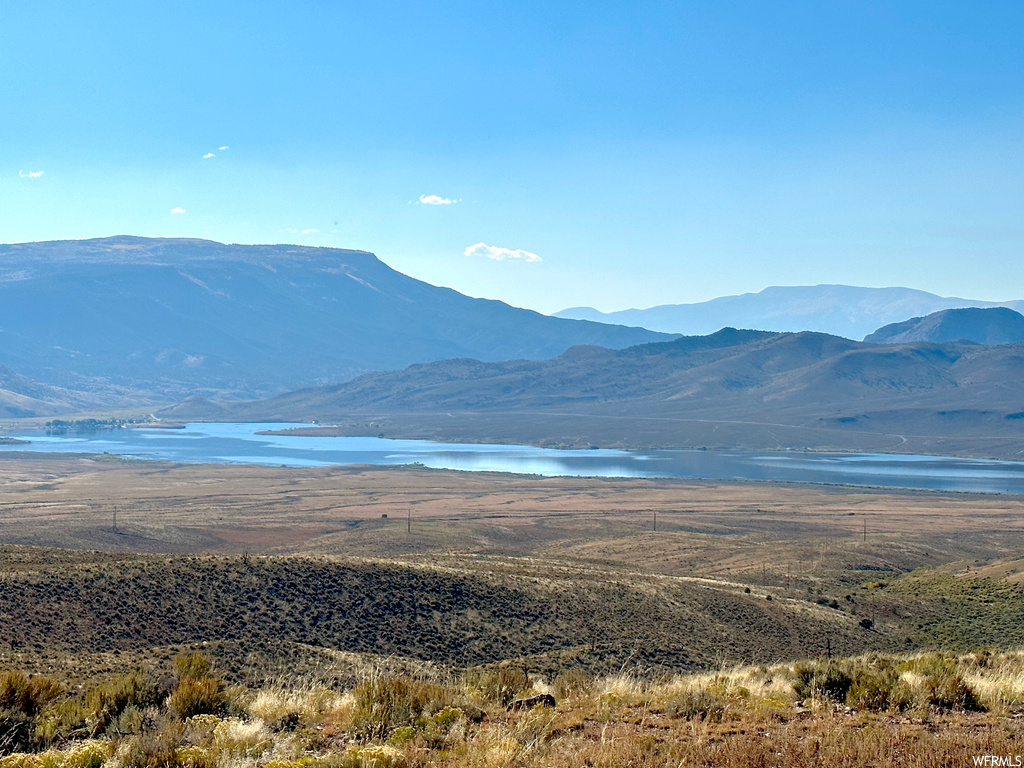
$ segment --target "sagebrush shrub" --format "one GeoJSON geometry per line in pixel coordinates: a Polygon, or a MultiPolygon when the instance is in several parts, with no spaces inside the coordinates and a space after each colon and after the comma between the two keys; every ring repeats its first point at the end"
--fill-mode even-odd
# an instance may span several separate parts
{"type": "Polygon", "coordinates": [[[825,698],[838,702],[843,702],[852,684],[850,676],[836,663],[829,661],[825,663],[813,662],[802,662],[795,665],[793,687],[795,693],[801,698],[825,698]]]}
{"type": "Polygon", "coordinates": [[[894,670],[887,668],[881,669],[864,666],[852,670],[852,682],[846,696],[846,703],[851,707],[876,711],[887,710],[894,701],[893,689],[899,680],[899,676],[894,670]]]}
{"type": "Polygon", "coordinates": [[[176,731],[162,730],[147,732],[129,737],[121,742],[114,756],[113,763],[118,768],[186,768],[178,752],[178,735],[176,731]]]}
{"type": "Polygon", "coordinates": [[[458,703],[453,691],[435,684],[406,677],[382,677],[361,682],[353,690],[355,701],[352,719],[352,728],[358,737],[367,740],[385,738],[394,728],[417,725],[423,717],[429,717],[447,707],[458,703]]]}
{"type": "Polygon", "coordinates": [[[43,676],[29,677],[20,671],[12,670],[0,674],[0,710],[12,710],[20,712],[30,719],[35,717],[49,702],[57,698],[63,692],[63,688],[56,680],[43,676]]]}
{"type": "Polygon", "coordinates": [[[227,711],[228,699],[223,681],[212,677],[193,678],[189,677],[181,680],[167,699],[168,710],[176,717],[184,719],[198,715],[222,715],[227,711]]]}
{"type": "Polygon", "coordinates": [[[174,662],[175,675],[179,680],[212,677],[212,662],[206,654],[196,651],[182,652],[176,656],[174,662]]]}
{"type": "MultiPolygon", "coordinates": [[[[455,727],[466,722],[466,717],[462,709],[446,706],[440,711],[430,717],[423,718],[419,721],[424,739],[429,746],[436,749],[442,747],[458,729],[455,727]]],[[[394,740],[389,743],[394,744],[394,740]]]]}
{"type": "MultiPolygon", "coordinates": [[[[134,674],[117,676],[105,681],[88,691],[85,697],[84,706],[76,712],[76,708],[68,706],[63,713],[72,717],[78,714],[84,715],[85,725],[93,737],[103,735],[127,710],[132,709],[138,714],[130,720],[137,721],[141,720],[141,711],[148,707],[159,707],[166,697],[164,690],[156,679],[134,674]]],[[[73,721],[65,724],[73,725],[73,721]]]]}
{"type": "Polygon", "coordinates": [[[0,755],[28,750],[35,744],[35,722],[41,711],[62,694],[63,688],[58,682],[47,677],[39,676],[30,677],[19,671],[13,670],[0,674],[0,755]]]}
{"type": "Polygon", "coordinates": [[[921,678],[914,691],[919,704],[950,710],[981,711],[983,708],[972,688],[968,685],[961,674],[957,660],[948,654],[930,653],[912,660],[903,665],[904,671],[921,676],[921,678]]]}
{"type": "Polygon", "coordinates": [[[928,677],[925,682],[924,693],[927,703],[940,709],[978,711],[983,709],[974,692],[959,673],[947,673],[928,677]]]}

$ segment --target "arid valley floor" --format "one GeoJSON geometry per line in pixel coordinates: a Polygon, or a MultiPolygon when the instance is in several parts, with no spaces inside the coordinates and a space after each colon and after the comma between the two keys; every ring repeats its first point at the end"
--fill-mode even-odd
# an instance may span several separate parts
{"type": "MultiPolygon", "coordinates": [[[[879,765],[959,765],[988,749],[1017,750],[1022,659],[1012,652],[1024,646],[1024,560],[1024,499],[1006,496],[707,481],[563,478],[372,467],[291,468],[122,461],[109,456],[47,457],[19,454],[0,460],[0,668],[53,677],[67,701],[131,673],[171,676],[182,653],[201,650],[236,693],[218,717],[263,724],[250,705],[259,690],[366,691],[367,679],[435,687],[433,701],[368,731],[334,711],[336,741],[303,741],[307,729],[323,735],[327,710],[297,705],[292,736],[305,744],[288,765],[647,765],[865,765],[864,744],[875,743],[879,765]],[[506,689],[478,682],[520,676],[511,694],[554,690],[559,701],[549,715],[505,711],[506,689]],[[890,676],[882,706],[850,705],[862,675],[890,676]],[[920,694],[943,674],[974,683],[970,700],[920,694]],[[841,665],[850,684],[837,697],[826,682],[841,665]],[[453,711],[442,737],[434,720],[445,706],[453,711]],[[903,744],[901,759],[885,757],[889,744],[903,744]],[[786,761],[758,762],[775,749],[786,761]]],[[[127,723],[123,734],[92,732],[117,764],[151,764],[122,754],[148,730],[127,723]]],[[[62,756],[82,731],[46,738],[37,723],[35,746],[62,756]]],[[[205,764],[180,757],[193,739],[187,717],[175,743],[177,764],[226,765],[215,749],[205,764]]],[[[272,748],[250,749],[247,765],[270,765],[272,748]]]]}

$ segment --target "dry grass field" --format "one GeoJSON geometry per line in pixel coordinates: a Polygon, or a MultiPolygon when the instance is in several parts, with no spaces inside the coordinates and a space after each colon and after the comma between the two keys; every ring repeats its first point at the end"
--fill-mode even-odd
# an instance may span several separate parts
{"type": "Polygon", "coordinates": [[[930,768],[934,766],[1011,765],[1021,751],[1022,661],[1020,654],[928,654],[865,656],[810,663],[763,665],[644,680],[623,674],[596,677],[574,670],[549,679],[510,667],[453,674],[365,665],[349,686],[319,677],[264,682],[250,687],[228,684],[206,653],[191,651],[176,654],[165,666],[109,675],[76,687],[50,676],[29,677],[18,671],[0,672],[0,768],[414,768],[430,766],[468,766],[472,768],[611,768],[659,766],[748,767],[872,766],[876,768],[930,768]],[[532,707],[515,705],[530,696],[538,701],[532,707]]]}
{"type": "Polygon", "coordinates": [[[380,556],[415,553],[462,552],[596,559],[664,573],[760,571],[763,565],[777,576],[787,564],[808,573],[835,563],[835,557],[875,560],[874,566],[903,569],[958,560],[985,561],[1016,556],[1024,539],[1024,499],[1008,496],[890,491],[839,486],[648,479],[560,478],[406,468],[346,467],[280,468],[245,465],[181,465],[152,462],[123,462],[109,457],[23,457],[0,459],[0,543],[136,552],[221,552],[349,554],[380,556]]]}
{"type": "MultiPolygon", "coordinates": [[[[972,754],[1017,754],[1018,701],[1024,701],[1020,657],[969,654],[1024,647],[1023,500],[1014,497],[781,484],[539,477],[402,468],[291,468],[127,462],[108,457],[37,457],[21,454],[0,461],[0,668],[55,679],[65,708],[127,674],[163,682],[160,694],[83,748],[79,731],[32,738],[32,758],[0,758],[0,768],[79,765],[68,750],[100,750],[81,765],[269,766],[584,765],[966,765],[972,754]],[[202,726],[168,709],[176,656],[196,649],[212,660],[230,701],[202,726]],[[369,729],[352,705],[374,680],[398,680],[402,693],[376,691],[407,714],[369,729]],[[556,707],[506,713],[501,696],[481,689],[480,676],[515,677],[514,693],[556,692],[556,707]],[[285,727],[251,707],[268,685],[295,710],[285,727]],[[828,687],[835,676],[886,690],[870,707],[828,687]],[[241,754],[217,741],[216,729],[263,734],[241,754]],[[956,685],[964,679],[974,698],[936,699],[933,691],[956,685]],[[420,685],[434,686],[429,703],[404,701],[420,685]],[[801,673],[798,660],[836,657],[842,676],[823,660],[801,673]],[[329,716],[303,699],[324,700],[343,701],[329,716]],[[958,655],[932,656],[927,668],[913,656],[930,649],[958,655]],[[585,691],[568,691],[571,679],[586,680],[585,691]],[[145,751],[164,749],[164,763],[145,751]]],[[[0,731],[22,721],[0,689],[0,731]]]]}

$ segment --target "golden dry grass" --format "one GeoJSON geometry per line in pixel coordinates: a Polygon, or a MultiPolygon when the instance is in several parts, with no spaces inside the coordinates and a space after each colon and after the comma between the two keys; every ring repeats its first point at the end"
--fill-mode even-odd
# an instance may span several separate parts
{"type": "Polygon", "coordinates": [[[0,459],[0,543],[128,551],[364,554],[373,556],[450,551],[585,558],[629,564],[664,573],[754,573],[767,564],[780,579],[788,571],[813,569],[832,560],[837,542],[867,566],[880,569],[933,565],[955,559],[982,562],[1018,556],[1024,537],[1024,501],[1015,497],[887,491],[842,487],[631,479],[547,478],[395,468],[278,468],[253,466],[144,464],[88,459],[0,459]],[[657,513],[658,536],[651,535],[657,513]]]}
{"type": "MultiPolygon", "coordinates": [[[[836,660],[847,667],[869,669],[889,664],[926,669],[937,660],[976,683],[987,711],[969,712],[924,707],[859,711],[830,700],[799,701],[793,688],[793,665],[733,668],[652,682],[621,675],[595,680],[588,691],[563,697],[555,705],[511,712],[472,683],[480,678],[453,679],[441,684],[371,670],[354,689],[331,689],[318,684],[287,685],[278,681],[253,691],[236,691],[231,715],[199,715],[182,721],[165,721],[154,709],[151,724],[133,732],[109,733],[98,739],[74,739],[68,744],[43,745],[39,751],[0,757],[0,768],[131,768],[156,764],[184,768],[303,768],[420,768],[435,767],[504,768],[669,766],[801,768],[820,765],[889,767],[964,766],[985,755],[1014,756],[1024,750],[1017,707],[1006,705],[1006,695],[1024,698],[1024,653],[978,653],[955,657],[909,656],[836,660]],[[371,737],[365,737],[367,717],[380,719],[371,737]],[[1000,691],[993,698],[984,692],[989,684],[1000,691]]],[[[550,690],[549,681],[533,680],[530,691],[550,690]]]]}

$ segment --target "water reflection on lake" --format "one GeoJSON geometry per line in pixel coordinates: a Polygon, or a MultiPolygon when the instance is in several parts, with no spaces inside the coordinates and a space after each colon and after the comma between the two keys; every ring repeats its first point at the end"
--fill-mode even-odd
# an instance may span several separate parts
{"type": "Polygon", "coordinates": [[[296,466],[351,464],[399,465],[416,463],[433,468],[524,473],[549,476],[664,477],[839,483],[942,490],[1024,494],[1024,463],[929,456],[875,454],[674,450],[639,452],[615,450],[561,450],[524,446],[441,443],[361,437],[310,437],[255,434],[260,431],[306,425],[251,423],[193,423],[182,429],[113,429],[84,434],[51,435],[26,433],[15,435],[31,442],[27,445],[0,445],[0,451],[108,453],[138,458],[185,462],[244,463],[296,466]]]}

